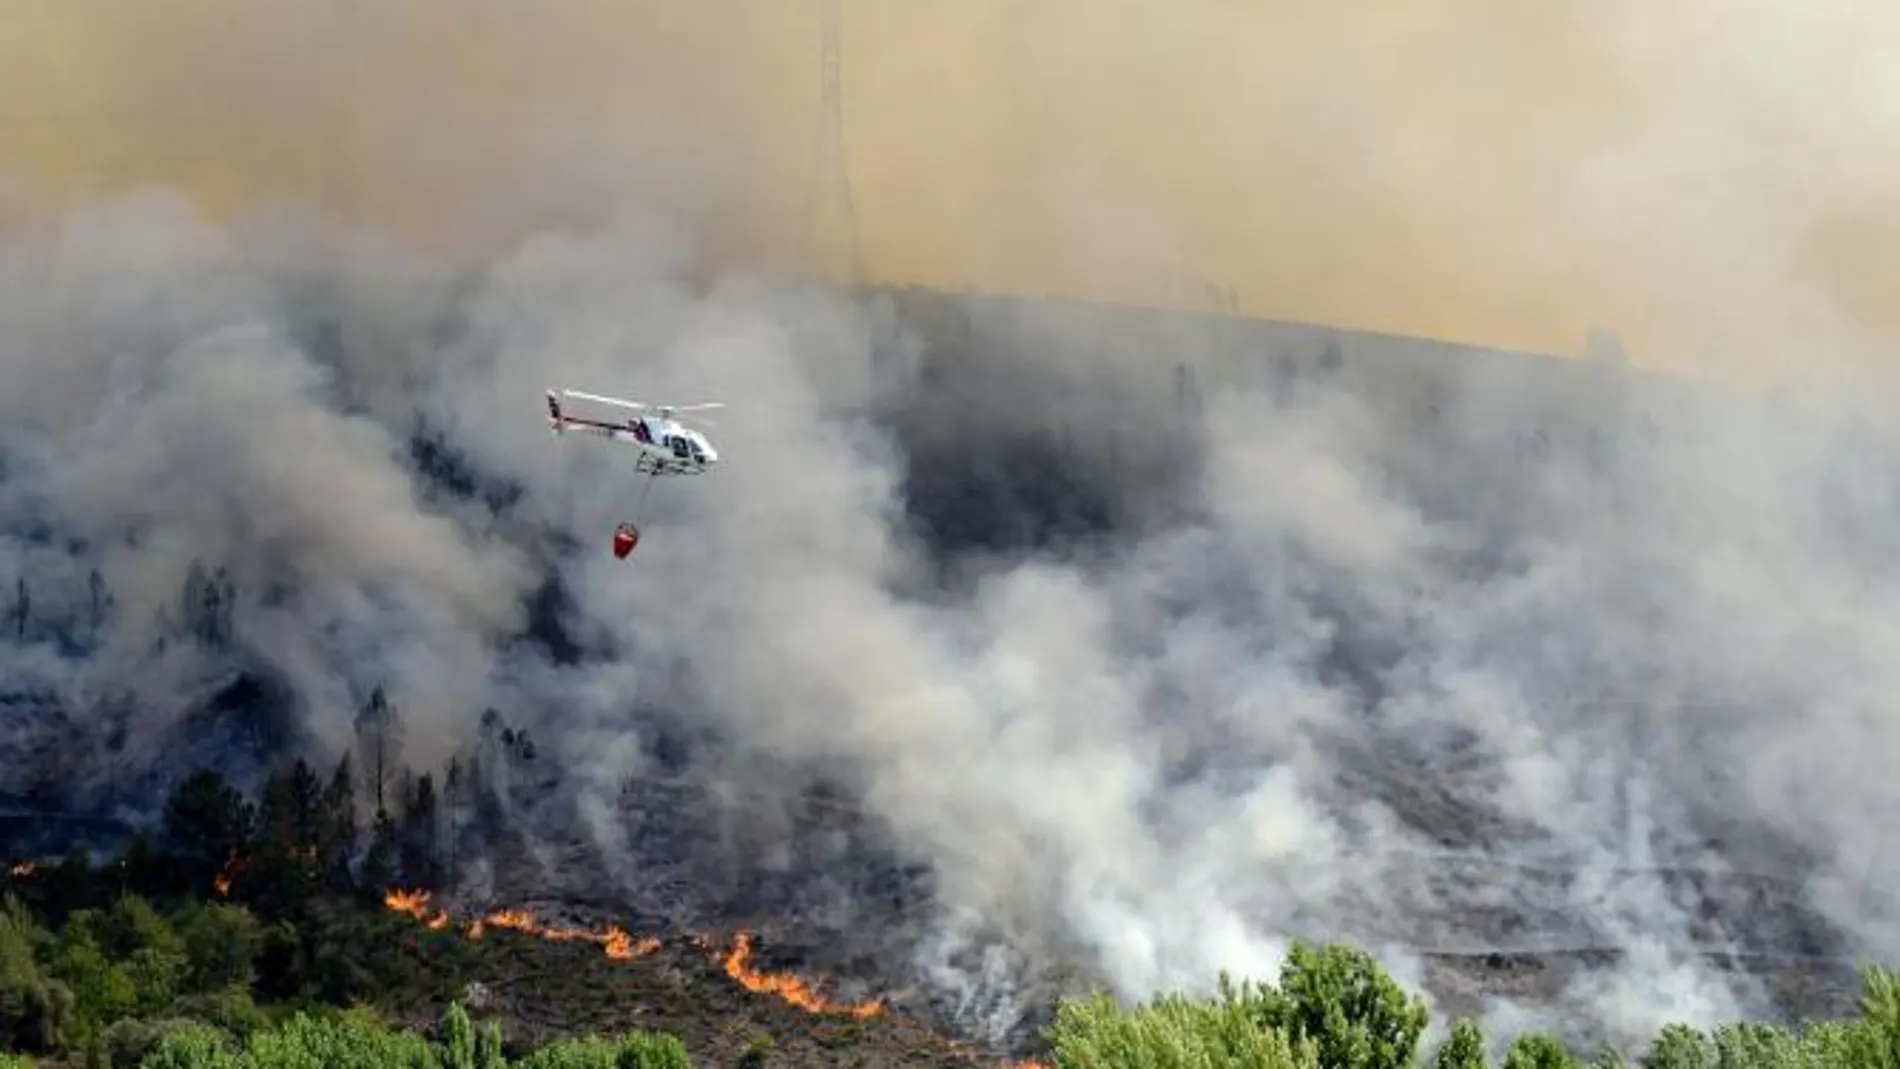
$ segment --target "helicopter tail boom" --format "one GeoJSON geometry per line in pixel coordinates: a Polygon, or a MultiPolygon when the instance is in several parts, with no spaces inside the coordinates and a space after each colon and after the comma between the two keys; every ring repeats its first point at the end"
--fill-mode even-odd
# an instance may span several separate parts
{"type": "Polygon", "coordinates": [[[548,391],[548,401],[550,428],[557,437],[569,427],[611,438],[638,441],[630,426],[568,415],[563,412],[558,399],[553,391],[548,391]]]}

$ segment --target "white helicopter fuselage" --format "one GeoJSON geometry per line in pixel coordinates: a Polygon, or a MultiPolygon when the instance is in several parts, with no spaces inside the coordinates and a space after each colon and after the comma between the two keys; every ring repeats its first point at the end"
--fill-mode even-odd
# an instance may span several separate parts
{"type": "Polygon", "coordinates": [[[684,475],[703,474],[719,462],[719,454],[705,434],[666,416],[641,416],[618,421],[588,419],[565,414],[552,390],[548,396],[550,428],[557,435],[572,429],[633,446],[636,450],[635,469],[645,475],[684,475]]]}
{"type": "Polygon", "coordinates": [[[719,462],[719,455],[704,433],[684,426],[675,420],[656,417],[646,417],[629,421],[635,425],[630,429],[639,450],[635,468],[642,471],[652,470],[659,474],[700,474],[719,462]]]}

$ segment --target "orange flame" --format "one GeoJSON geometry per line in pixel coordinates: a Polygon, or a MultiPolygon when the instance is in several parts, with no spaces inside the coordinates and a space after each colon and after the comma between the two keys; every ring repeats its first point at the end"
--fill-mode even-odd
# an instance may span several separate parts
{"type": "Polygon", "coordinates": [[[872,1000],[853,1006],[842,1006],[829,1002],[802,980],[791,974],[766,974],[753,969],[747,964],[751,957],[752,936],[741,931],[735,938],[733,948],[725,959],[724,966],[728,975],[745,988],[756,993],[773,994],[790,1003],[811,1012],[828,1014],[839,1013],[861,1018],[877,1016],[883,1011],[881,1000],[872,1000]]]}
{"type": "MultiPolygon", "coordinates": [[[[739,933],[722,961],[726,973],[743,987],[756,993],[773,995],[811,1012],[869,1018],[884,1012],[881,999],[848,1006],[829,1002],[806,982],[791,974],[768,974],[749,967],[753,940],[749,933],[739,933]]],[[[598,943],[608,957],[625,961],[656,953],[662,945],[657,937],[636,938],[620,927],[611,925],[601,930],[557,928],[541,924],[527,910],[496,910],[467,924],[463,931],[468,939],[480,939],[489,927],[518,931],[551,941],[584,941],[598,943]]],[[[392,889],[385,893],[385,905],[393,911],[406,913],[433,930],[443,930],[452,923],[447,911],[430,908],[430,892],[392,889]]],[[[715,945],[710,935],[694,934],[689,940],[702,950],[713,951],[715,945]]]]}
{"type": "MultiPolygon", "coordinates": [[[[651,937],[635,938],[621,927],[610,925],[600,931],[552,927],[538,923],[530,912],[516,910],[497,910],[468,924],[464,933],[471,939],[480,939],[488,926],[517,931],[551,941],[573,941],[592,942],[601,946],[606,956],[620,960],[629,960],[655,952],[661,947],[660,939],[651,937]]],[[[392,890],[385,893],[385,902],[389,909],[409,914],[433,930],[445,930],[451,922],[450,914],[440,909],[430,911],[428,892],[392,890]]]]}
{"type": "Polygon", "coordinates": [[[237,853],[233,851],[220,871],[214,878],[213,883],[214,891],[219,898],[228,897],[232,884],[233,878],[240,864],[240,859],[237,853]]]}
{"type": "Polygon", "coordinates": [[[10,863],[9,873],[12,877],[25,878],[32,876],[36,870],[36,864],[30,861],[10,863]]]}
{"type": "Polygon", "coordinates": [[[438,910],[434,917],[428,916],[427,905],[430,895],[426,892],[414,892],[398,890],[390,890],[385,893],[385,904],[391,910],[408,913],[432,928],[445,927],[448,920],[447,914],[438,910]]]}

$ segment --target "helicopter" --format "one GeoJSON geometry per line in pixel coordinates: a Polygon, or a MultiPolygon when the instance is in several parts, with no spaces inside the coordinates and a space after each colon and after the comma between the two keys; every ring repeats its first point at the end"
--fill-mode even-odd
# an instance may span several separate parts
{"type": "MultiPolygon", "coordinates": [[[[720,461],[719,453],[705,433],[688,427],[674,417],[679,413],[725,407],[721,401],[689,405],[657,405],[568,389],[546,391],[550,432],[558,438],[571,429],[635,446],[634,470],[650,477],[640,497],[640,504],[657,477],[706,474],[720,461]],[[562,398],[591,401],[649,415],[639,415],[620,421],[590,419],[565,414],[562,398]]],[[[613,546],[615,557],[624,560],[637,545],[641,534],[633,522],[623,522],[615,528],[613,546]]]]}

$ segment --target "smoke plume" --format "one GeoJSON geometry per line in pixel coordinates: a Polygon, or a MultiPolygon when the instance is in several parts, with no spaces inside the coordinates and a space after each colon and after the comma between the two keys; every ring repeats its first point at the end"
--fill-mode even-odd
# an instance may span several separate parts
{"type": "Polygon", "coordinates": [[[1719,36],[1619,4],[1563,16],[1430,6],[1368,18],[1121,6],[863,14],[851,109],[868,257],[886,278],[1143,297],[1147,257],[1206,263],[1258,309],[1475,337],[1577,336],[1594,320],[1624,323],[1655,362],[1826,371],[1826,386],[1767,395],[1599,368],[1446,357],[1428,347],[1290,331],[1259,341],[1062,309],[818,295],[753,270],[783,259],[809,144],[810,20],[730,5],[415,5],[270,13],[207,1],[34,17],[0,65],[1,97],[60,103],[13,133],[0,248],[0,561],[8,791],[63,785],[65,803],[147,807],[184,763],[347,747],[372,690],[401,712],[403,760],[431,768],[470,744],[492,709],[537,739],[539,777],[508,789],[554,884],[578,841],[602,873],[588,891],[688,917],[782,906],[816,929],[895,928],[880,967],[917,980],[968,1029],[1005,1032],[1067,972],[1102,978],[1127,997],[1273,971],[1288,938],[1351,938],[1424,984],[1435,956],[1622,948],[1628,955],[1543,1002],[1499,999],[1488,1013],[1635,1040],[1670,1018],[1705,1023],[1763,1010],[1768,991],[1705,955],[1892,957],[1900,794],[1885,770],[1898,746],[1890,464],[1876,360],[1894,336],[1877,302],[1896,146],[1866,61],[1894,27],[1725,5],[1719,36]],[[540,392],[555,385],[676,404],[719,399],[717,473],[648,487],[617,446],[548,437],[540,392]],[[629,813],[628,795],[664,782],[695,792],[664,832],[629,813]],[[936,84],[894,59],[956,50],[976,65],[936,84]],[[811,833],[818,782],[865,823],[811,833]],[[613,523],[636,518],[644,538],[631,563],[604,553],[613,523]],[[226,708],[235,678],[268,680],[271,696],[226,708]],[[663,854],[685,856],[692,891],[665,882],[663,854]],[[1853,92],[1816,91],[1823,71],[1857,71],[1853,92]]]}

